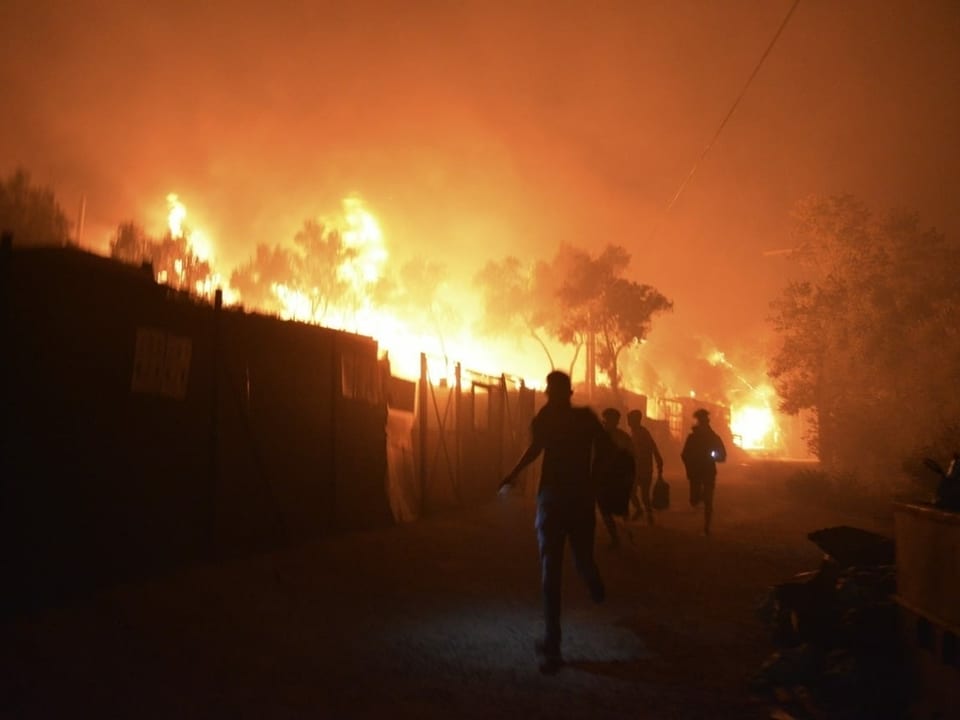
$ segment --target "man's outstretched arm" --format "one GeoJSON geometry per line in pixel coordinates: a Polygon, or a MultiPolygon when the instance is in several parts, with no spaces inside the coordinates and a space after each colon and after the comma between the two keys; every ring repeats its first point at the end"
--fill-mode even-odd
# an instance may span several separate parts
{"type": "Polygon", "coordinates": [[[512,486],[518,475],[538,457],[543,448],[538,442],[531,442],[514,467],[505,477],[500,485],[500,489],[510,486],[512,486]]]}

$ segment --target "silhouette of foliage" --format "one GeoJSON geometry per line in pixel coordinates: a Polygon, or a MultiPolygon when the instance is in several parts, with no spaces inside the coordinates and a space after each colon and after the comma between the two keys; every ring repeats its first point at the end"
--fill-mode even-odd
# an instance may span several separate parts
{"type": "Polygon", "coordinates": [[[960,419],[960,403],[955,399],[956,368],[960,366],[960,334],[954,320],[960,310],[960,284],[956,283],[955,269],[960,261],[960,244],[931,229],[923,229],[916,213],[896,211],[877,217],[858,199],[848,195],[805,200],[795,212],[796,263],[803,276],[789,284],[772,303],[771,322],[781,342],[770,363],[769,373],[782,400],[782,410],[792,413],[811,408],[816,414],[812,447],[830,468],[881,471],[880,465],[897,464],[911,449],[937,435],[941,426],[960,419]]]}
{"type": "Polygon", "coordinates": [[[339,231],[313,219],[307,219],[294,236],[292,246],[259,244],[253,257],[235,269],[231,276],[231,286],[238,291],[243,302],[263,310],[280,312],[283,306],[279,293],[284,291],[298,293],[310,303],[303,320],[324,323],[332,306],[342,309],[355,308],[361,299],[359,292],[368,289],[355,287],[360,280],[350,274],[350,264],[357,256],[357,251],[348,245],[339,231]]]}
{"type": "Polygon", "coordinates": [[[50,188],[33,185],[28,173],[22,169],[17,169],[8,177],[0,182],[0,232],[11,233],[15,244],[22,246],[63,246],[69,241],[70,223],[50,188]]]}
{"type": "Polygon", "coordinates": [[[203,295],[208,294],[212,271],[209,262],[199,259],[190,248],[188,240],[189,229],[185,228],[181,236],[175,238],[168,232],[157,240],[149,237],[141,227],[131,220],[120,224],[110,245],[110,256],[125,263],[138,265],[149,263],[157,280],[176,288],[203,295]]]}
{"type": "Polygon", "coordinates": [[[371,298],[374,305],[388,309],[397,317],[403,320],[410,331],[435,336],[443,353],[446,357],[446,337],[460,324],[460,312],[444,298],[448,274],[445,265],[423,257],[417,257],[403,263],[399,268],[385,273],[371,290],[371,298]]]}
{"type": "Polygon", "coordinates": [[[279,313],[281,309],[279,301],[273,289],[276,284],[288,282],[293,274],[293,258],[290,250],[280,246],[269,246],[265,244],[257,244],[254,256],[234,270],[230,278],[230,286],[238,291],[245,304],[264,311],[279,313]]]}
{"type": "Polygon", "coordinates": [[[562,245],[550,262],[539,261],[526,268],[514,257],[489,262],[475,277],[484,294],[487,329],[509,332],[522,327],[538,341],[555,367],[544,339],[548,336],[574,348],[571,371],[584,345],[592,337],[597,344],[597,363],[607,376],[615,392],[621,383],[619,362],[622,351],[631,344],[643,340],[650,331],[653,317],[672,308],[672,303],[653,287],[623,277],[631,258],[623,247],[610,245],[597,256],[568,245],[562,245]]]}
{"type": "Polygon", "coordinates": [[[315,220],[307,219],[294,238],[294,244],[297,250],[292,256],[294,287],[310,298],[312,320],[322,322],[331,304],[343,302],[351,287],[341,272],[341,267],[355,256],[355,251],[344,243],[341,233],[315,220]]]}
{"type": "Polygon", "coordinates": [[[562,342],[579,342],[591,336],[596,340],[596,364],[604,371],[615,393],[619,390],[621,379],[619,368],[620,355],[625,348],[646,338],[652,326],[652,320],[655,315],[672,309],[672,302],[651,286],[633,281],[623,277],[631,257],[622,246],[609,245],[595,258],[585,251],[567,247],[560,248],[555,265],[561,271],[562,283],[557,295],[560,301],[560,312],[554,323],[555,333],[562,342]]]}
{"type": "Polygon", "coordinates": [[[110,245],[110,256],[125,263],[138,265],[150,261],[152,242],[146,234],[143,228],[132,221],[127,221],[119,225],[114,239],[110,245]]]}
{"type": "Polygon", "coordinates": [[[556,368],[553,358],[545,341],[548,332],[549,304],[555,301],[548,282],[549,274],[545,263],[538,263],[526,268],[518,258],[510,256],[499,261],[491,260],[475,275],[474,282],[481,290],[484,300],[484,311],[482,330],[490,334],[508,334],[525,333],[532,337],[546,355],[552,371],[556,368]]]}

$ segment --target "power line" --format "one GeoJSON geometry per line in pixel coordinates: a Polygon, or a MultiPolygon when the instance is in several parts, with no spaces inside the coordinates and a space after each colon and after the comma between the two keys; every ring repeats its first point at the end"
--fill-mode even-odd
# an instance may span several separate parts
{"type": "Polygon", "coordinates": [[[776,32],[746,81],[731,107],[721,122],[717,130],[691,168],[687,175],[680,184],[675,193],[663,211],[661,218],[668,214],[696,172],[699,166],[713,146],[744,97],[748,89],[785,28],[801,0],[795,0],[776,32]]]}

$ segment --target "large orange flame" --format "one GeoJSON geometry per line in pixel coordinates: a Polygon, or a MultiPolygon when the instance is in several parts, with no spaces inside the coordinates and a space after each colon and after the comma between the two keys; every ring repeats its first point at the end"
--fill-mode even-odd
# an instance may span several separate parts
{"type": "Polygon", "coordinates": [[[747,450],[768,450],[776,448],[779,442],[779,426],[772,405],[775,392],[769,384],[756,385],[748,381],[726,358],[725,353],[716,349],[708,355],[707,359],[713,365],[720,365],[732,371],[734,375],[743,386],[746,397],[731,404],[731,431],[734,437],[734,442],[740,447],[747,450]]]}
{"type": "Polygon", "coordinates": [[[170,193],[166,196],[169,209],[168,216],[168,227],[171,238],[180,239],[183,235],[183,222],[186,217],[186,209],[176,193],[170,193]]]}
{"type": "MultiPolygon", "coordinates": [[[[292,276],[269,286],[275,307],[251,307],[264,312],[277,312],[284,319],[323,324],[329,327],[376,338],[381,350],[389,355],[393,375],[410,379],[419,378],[421,352],[427,356],[427,373],[432,383],[454,383],[456,362],[462,363],[463,382],[468,384],[473,372],[496,377],[506,368],[518,372],[528,387],[540,387],[547,370],[542,361],[532,358],[540,351],[523,347],[518,337],[502,342],[474,337],[465,312],[479,303],[466,287],[441,287],[445,297],[457,310],[455,319],[442,324],[430,307],[402,311],[377,304],[372,293],[386,273],[390,253],[379,221],[358,196],[344,198],[339,215],[322,220],[325,232],[337,232],[347,251],[336,268],[336,277],[350,289],[338,302],[328,303],[319,290],[292,276]],[[413,317],[418,309],[421,317],[413,317]]],[[[745,450],[774,449],[779,441],[779,429],[772,403],[775,394],[767,384],[752,385],[718,350],[708,354],[707,361],[729,369],[742,386],[732,391],[731,426],[735,442],[745,450]]],[[[157,280],[184,286],[185,275],[196,260],[205,261],[211,270],[205,277],[195,280],[192,290],[208,298],[220,287],[227,305],[245,300],[225,283],[213,264],[214,244],[202,231],[186,226],[187,209],[174,192],[167,196],[169,236],[184,240],[184,256],[176,259],[169,271],[163,270],[157,280]]]]}

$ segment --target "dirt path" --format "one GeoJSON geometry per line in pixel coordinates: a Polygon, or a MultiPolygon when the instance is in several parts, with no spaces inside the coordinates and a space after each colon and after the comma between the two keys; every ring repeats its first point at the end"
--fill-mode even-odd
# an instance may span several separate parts
{"type": "Polygon", "coordinates": [[[684,508],[686,489],[674,482],[674,507],[656,527],[634,526],[635,544],[612,551],[598,527],[598,558],[608,586],[608,603],[595,608],[568,563],[564,591],[565,653],[570,664],[553,677],[538,673],[532,645],[541,629],[533,507],[512,496],[475,509],[380,531],[341,537],[290,550],[214,566],[191,568],[163,578],[99,593],[80,606],[24,617],[3,626],[0,650],[0,717],[35,718],[74,716],[161,718],[251,717],[256,718],[509,718],[766,718],[765,706],[749,698],[748,680],[771,650],[768,635],[754,614],[769,585],[816,566],[821,554],[804,536],[811,529],[844,522],[886,531],[881,525],[787,502],[781,486],[753,468],[726,468],[720,479],[715,536],[699,537],[697,515],[684,508]]]}

